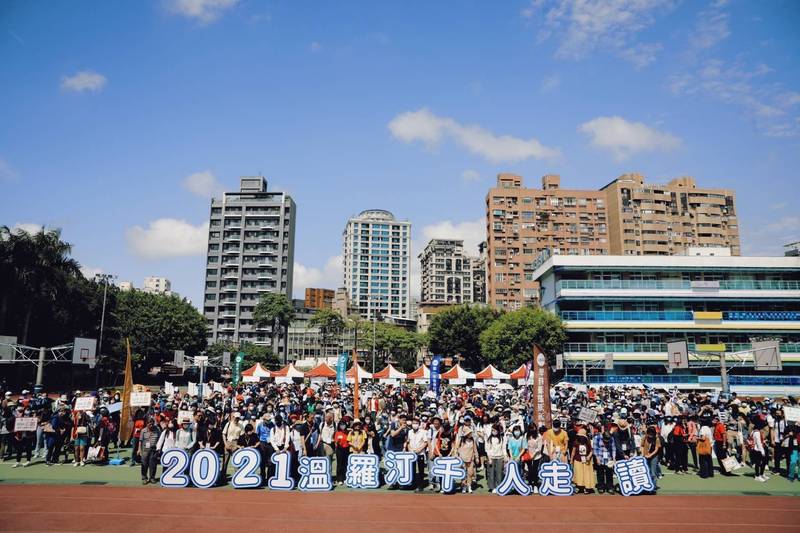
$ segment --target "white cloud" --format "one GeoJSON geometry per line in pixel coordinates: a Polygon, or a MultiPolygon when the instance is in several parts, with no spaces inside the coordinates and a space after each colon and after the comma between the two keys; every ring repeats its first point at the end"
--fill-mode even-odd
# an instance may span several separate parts
{"type": "Polygon", "coordinates": [[[484,217],[471,221],[455,222],[448,220],[438,222],[422,227],[422,233],[424,240],[423,245],[417,252],[421,252],[431,239],[460,239],[464,241],[464,248],[466,253],[473,256],[478,256],[478,245],[482,242],[486,240],[486,222],[484,217]]]}
{"type": "Polygon", "coordinates": [[[151,222],[147,229],[137,226],[127,229],[127,241],[132,252],[138,256],[150,259],[191,256],[201,256],[206,253],[208,237],[208,222],[195,226],[183,220],[163,218],[151,222]]]}
{"type": "Polygon", "coordinates": [[[718,6],[715,6],[711,9],[702,11],[698,13],[695,29],[691,34],[689,38],[690,45],[696,49],[704,49],[711,48],[719,42],[725,39],[730,35],[729,22],[729,14],[724,12],[719,11],[718,6]]]}
{"type": "Polygon", "coordinates": [[[393,118],[388,125],[393,136],[405,142],[422,141],[430,148],[434,147],[444,138],[450,138],[470,151],[494,163],[505,162],[516,162],[531,158],[540,159],[557,157],[561,154],[558,149],[547,147],[534,138],[526,140],[506,135],[498,136],[476,125],[463,125],[451,118],[438,116],[423,108],[417,111],[402,113],[393,118]]]}
{"type": "Polygon", "coordinates": [[[18,173],[17,173],[3,157],[0,157],[0,183],[5,182],[12,182],[16,181],[19,177],[18,173]]]}
{"type": "Polygon", "coordinates": [[[304,297],[305,289],[310,287],[327,288],[335,290],[343,285],[343,259],[341,255],[337,255],[329,258],[322,268],[312,267],[304,265],[298,262],[294,262],[293,279],[293,293],[295,298],[300,298],[304,297]]]}
{"type": "Polygon", "coordinates": [[[203,24],[207,24],[212,22],[219,18],[225,11],[234,7],[238,2],[238,0],[167,0],[167,9],[171,12],[187,18],[194,19],[203,24]]]}
{"type": "Polygon", "coordinates": [[[18,222],[11,228],[13,232],[19,230],[21,230],[31,234],[39,233],[39,232],[43,231],[44,227],[43,225],[35,223],[24,223],[18,222]]]}
{"type": "Polygon", "coordinates": [[[186,177],[183,181],[183,187],[190,192],[201,197],[211,197],[222,194],[223,188],[211,171],[208,170],[194,173],[186,177]]]}
{"type": "Polygon", "coordinates": [[[559,75],[555,74],[545,78],[542,82],[540,86],[540,92],[545,93],[551,92],[559,88],[561,83],[561,79],[559,75]]]}
{"type": "Polygon", "coordinates": [[[533,0],[530,5],[521,11],[521,16],[527,20],[539,24],[538,35],[540,42],[551,38],[558,39],[556,58],[579,60],[598,50],[611,52],[639,67],[645,66],[653,61],[661,45],[657,43],[641,43],[637,40],[638,34],[653,25],[658,15],[670,10],[674,4],[673,0],[533,0]]]}
{"type": "Polygon", "coordinates": [[[577,130],[588,135],[593,146],[612,152],[617,161],[622,161],[640,152],[657,151],[670,151],[680,146],[681,140],[677,137],[668,133],[659,131],[640,122],[630,122],[619,116],[598,117],[579,126],[577,130]]]}
{"type": "Polygon", "coordinates": [[[469,182],[476,182],[480,180],[480,174],[473,169],[467,169],[462,172],[461,176],[464,181],[469,182]]]}
{"type": "Polygon", "coordinates": [[[93,280],[96,275],[104,273],[104,270],[100,268],[87,266],[83,265],[85,266],[81,266],[80,270],[84,277],[89,280],[93,280]]]}
{"type": "Polygon", "coordinates": [[[309,51],[313,53],[319,52],[322,48],[322,46],[319,42],[315,41],[314,41],[309,44],[309,51]]]}
{"type": "Polygon", "coordinates": [[[784,252],[783,245],[800,240],[800,216],[788,215],[769,222],[745,225],[741,235],[743,254],[750,256],[782,256],[784,252]],[[755,228],[751,230],[747,228],[755,228]]]}
{"type": "Polygon", "coordinates": [[[61,82],[61,88],[65,90],[76,92],[82,92],[86,91],[95,92],[101,92],[107,83],[107,78],[101,74],[91,70],[82,70],[71,76],[63,76],[61,82]]]}
{"type": "Polygon", "coordinates": [[[694,72],[688,72],[674,76],[670,79],[669,88],[674,94],[704,94],[728,104],[742,108],[760,132],[768,137],[792,137],[800,135],[800,112],[796,107],[800,102],[800,93],[784,88],[781,84],[767,82],[763,78],[774,70],[766,64],[759,64],[751,68],[746,67],[740,62],[728,62],[718,59],[710,59],[701,64],[694,72]]]}

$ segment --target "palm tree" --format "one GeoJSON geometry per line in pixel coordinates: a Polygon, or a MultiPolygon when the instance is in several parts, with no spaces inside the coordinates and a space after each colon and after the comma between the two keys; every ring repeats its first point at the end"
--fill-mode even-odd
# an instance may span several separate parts
{"type": "Polygon", "coordinates": [[[284,333],[284,364],[288,359],[288,355],[286,351],[286,340],[288,328],[290,324],[295,317],[295,310],[291,302],[286,295],[279,293],[266,293],[260,300],[253,312],[253,316],[257,327],[262,328],[271,327],[272,348],[277,357],[277,344],[276,340],[278,332],[284,333]]]}
{"type": "MultiPolygon", "coordinates": [[[[9,272],[16,283],[17,289],[16,294],[24,298],[24,317],[21,342],[26,345],[29,335],[31,318],[36,304],[52,305],[66,289],[68,277],[81,275],[79,262],[69,256],[72,248],[71,244],[62,241],[60,230],[43,230],[34,234],[21,230],[12,231],[5,225],[0,232],[0,239],[3,243],[3,250],[10,254],[10,267],[7,260],[2,261],[2,269],[9,272]]],[[[0,319],[5,320],[8,292],[4,292],[0,310],[0,319]]]]}

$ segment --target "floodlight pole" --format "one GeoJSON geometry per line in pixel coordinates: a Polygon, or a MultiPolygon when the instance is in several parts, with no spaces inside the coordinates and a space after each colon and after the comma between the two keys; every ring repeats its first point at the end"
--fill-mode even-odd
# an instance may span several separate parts
{"type": "Polygon", "coordinates": [[[730,392],[729,382],[726,363],[726,355],[724,351],[720,353],[720,371],[722,392],[726,394],[730,392]]]}
{"type": "Polygon", "coordinates": [[[104,285],[103,299],[101,315],[101,319],[99,337],[99,342],[97,351],[97,355],[95,383],[95,389],[98,389],[99,383],[100,363],[102,359],[102,347],[104,327],[105,312],[106,306],[107,292],[109,280],[116,276],[109,274],[97,274],[96,277],[103,281],[104,285]]]}
{"type": "Polygon", "coordinates": [[[40,386],[43,384],[43,372],[45,356],[45,347],[40,347],[39,350],[37,369],[36,377],[36,381],[35,385],[40,386]]]}

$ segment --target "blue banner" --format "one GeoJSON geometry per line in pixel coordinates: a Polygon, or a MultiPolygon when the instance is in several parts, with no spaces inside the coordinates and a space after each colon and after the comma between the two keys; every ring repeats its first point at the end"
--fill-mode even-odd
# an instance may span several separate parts
{"type": "Polygon", "coordinates": [[[346,372],[348,361],[348,352],[345,351],[340,354],[337,361],[336,370],[337,374],[336,378],[337,382],[340,386],[345,387],[347,383],[346,380],[346,372]]]}
{"type": "Polygon", "coordinates": [[[439,396],[440,388],[440,376],[441,356],[435,355],[432,360],[430,366],[430,381],[429,386],[430,390],[434,391],[437,397],[439,396]]]}

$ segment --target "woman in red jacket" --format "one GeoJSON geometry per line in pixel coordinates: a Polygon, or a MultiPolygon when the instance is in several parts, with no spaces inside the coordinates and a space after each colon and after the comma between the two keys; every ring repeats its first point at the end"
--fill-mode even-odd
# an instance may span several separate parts
{"type": "Polygon", "coordinates": [[[688,437],[688,432],[686,426],[685,417],[680,416],[669,436],[671,443],[671,448],[673,452],[672,467],[676,474],[683,474],[688,473],[688,447],[687,443],[688,437]]]}

